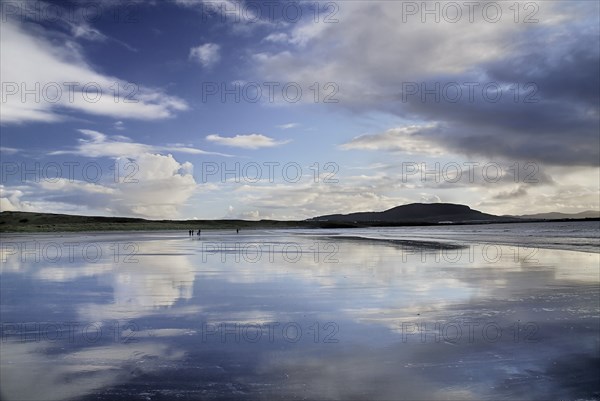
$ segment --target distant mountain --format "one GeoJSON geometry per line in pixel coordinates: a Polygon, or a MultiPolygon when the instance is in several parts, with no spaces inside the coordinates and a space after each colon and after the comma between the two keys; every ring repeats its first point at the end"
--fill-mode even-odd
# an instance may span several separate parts
{"type": "Polygon", "coordinates": [[[544,213],[540,213],[528,215],[513,216],[518,218],[527,219],[572,219],[595,218],[600,218],[600,211],[590,211],[592,210],[573,214],[560,213],[558,212],[544,213]]]}
{"type": "Polygon", "coordinates": [[[452,222],[497,221],[502,220],[514,222],[515,218],[508,216],[499,216],[488,214],[472,209],[465,205],[445,203],[437,203],[431,204],[415,203],[395,207],[391,209],[380,212],[362,212],[347,214],[335,214],[316,217],[310,220],[317,221],[348,222],[365,223],[371,223],[375,222],[388,223],[422,222],[429,223],[452,222]]]}

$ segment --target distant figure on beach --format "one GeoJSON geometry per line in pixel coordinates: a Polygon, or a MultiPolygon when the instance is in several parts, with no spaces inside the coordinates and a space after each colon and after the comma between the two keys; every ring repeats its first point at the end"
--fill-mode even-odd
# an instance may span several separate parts
{"type": "Polygon", "coordinates": [[[202,235],[201,234],[201,230],[199,229],[197,233],[198,236],[202,235]]]}
{"type": "Polygon", "coordinates": [[[239,229],[236,229],[236,234],[239,234],[239,229]]]}
{"type": "Polygon", "coordinates": [[[188,230],[188,236],[192,236],[193,235],[193,231],[192,230],[188,230]]]}

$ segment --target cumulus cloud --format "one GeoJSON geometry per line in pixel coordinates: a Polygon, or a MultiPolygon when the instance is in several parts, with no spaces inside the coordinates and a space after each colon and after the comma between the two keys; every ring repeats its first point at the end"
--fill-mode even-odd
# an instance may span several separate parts
{"type": "Polygon", "coordinates": [[[159,218],[174,218],[179,217],[180,209],[196,190],[197,184],[193,176],[193,165],[189,163],[179,163],[172,155],[144,154],[133,160],[138,166],[139,173],[135,178],[137,182],[119,185],[120,195],[110,197],[110,205],[116,213],[132,213],[136,215],[159,218]]]}
{"type": "Polygon", "coordinates": [[[13,211],[22,210],[26,209],[26,205],[21,202],[21,197],[23,196],[23,192],[21,190],[17,189],[8,188],[3,185],[0,185],[0,211],[13,211]]]}
{"type": "Polygon", "coordinates": [[[217,134],[213,134],[206,137],[208,141],[227,146],[251,149],[268,148],[282,145],[290,142],[289,140],[281,141],[277,141],[270,137],[260,134],[238,135],[231,137],[223,137],[217,134]]]}
{"type": "Polygon", "coordinates": [[[218,63],[221,59],[220,52],[220,45],[213,43],[207,43],[190,49],[189,58],[197,62],[206,68],[212,67],[218,63]]]}
{"type": "Polygon", "coordinates": [[[0,211],[13,211],[36,212],[76,214],[87,214],[92,209],[78,203],[69,203],[60,201],[56,199],[46,199],[47,193],[37,184],[30,185],[24,184],[16,187],[12,187],[4,185],[0,185],[0,211]]]}
{"type": "Polygon", "coordinates": [[[179,218],[181,209],[197,188],[197,184],[193,176],[193,167],[191,163],[179,163],[172,155],[146,154],[139,154],[134,158],[119,158],[114,161],[124,173],[120,180],[104,179],[96,183],[82,180],[62,178],[34,182],[18,190],[12,188],[2,189],[0,199],[2,210],[14,210],[44,212],[63,212],[72,213],[134,216],[163,219],[179,218]]]}
{"type": "Polygon", "coordinates": [[[193,173],[193,165],[188,162],[178,162],[172,154],[159,154],[162,150],[190,154],[203,154],[208,153],[197,149],[176,144],[169,146],[156,146],[133,142],[124,136],[110,137],[100,132],[91,130],[78,130],[85,136],[76,148],[70,151],[56,151],[49,154],[72,154],[97,160],[96,165],[100,166],[100,159],[105,158],[113,159],[114,164],[110,166],[111,174],[83,179],[69,176],[49,179],[40,179],[29,182],[24,182],[18,187],[1,187],[0,199],[2,210],[12,210],[79,213],[88,214],[98,212],[105,215],[130,215],[153,218],[179,218],[182,208],[198,188],[193,173]]]}

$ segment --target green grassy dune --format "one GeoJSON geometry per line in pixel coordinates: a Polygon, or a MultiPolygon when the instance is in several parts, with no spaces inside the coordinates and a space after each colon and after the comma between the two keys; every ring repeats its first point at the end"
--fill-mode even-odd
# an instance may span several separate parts
{"type": "Polygon", "coordinates": [[[287,228],[315,228],[324,226],[315,222],[299,221],[278,221],[266,220],[256,221],[234,220],[188,220],[184,221],[172,220],[149,220],[138,218],[106,217],[96,216],[79,216],[59,214],[20,212],[7,212],[0,212],[0,232],[67,232],[90,231],[143,231],[160,230],[221,229],[252,229],[287,228]]]}
{"type": "Polygon", "coordinates": [[[269,228],[307,227],[303,222],[273,221],[215,220],[148,220],[136,218],[89,216],[76,216],[61,214],[20,212],[1,212],[0,217],[0,232],[42,232],[65,231],[133,231],[168,230],[228,229],[269,228]]]}

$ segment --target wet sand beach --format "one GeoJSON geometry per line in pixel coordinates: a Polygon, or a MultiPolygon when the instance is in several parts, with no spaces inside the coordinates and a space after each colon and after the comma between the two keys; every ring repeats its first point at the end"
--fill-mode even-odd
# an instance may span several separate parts
{"type": "Polygon", "coordinates": [[[598,221],[586,225],[534,227],[538,235],[529,236],[530,225],[512,225],[511,232],[497,226],[340,230],[205,231],[200,239],[183,232],[40,234],[3,235],[0,306],[2,335],[0,366],[2,400],[132,400],[265,399],[482,400],[599,400],[600,347],[598,221]]]}

